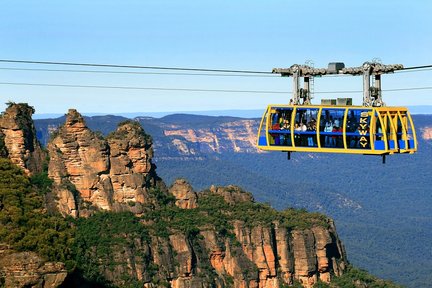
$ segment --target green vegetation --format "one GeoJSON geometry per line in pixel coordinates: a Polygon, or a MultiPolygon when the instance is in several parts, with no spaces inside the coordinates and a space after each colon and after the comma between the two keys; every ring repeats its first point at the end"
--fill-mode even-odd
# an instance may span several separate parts
{"type": "Polygon", "coordinates": [[[5,145],[4,139],[4,135],[0,130],[0,157],[6,157],[8,156],[8,152],[5,145]]]}
{"type": "Polygon", "coordinates": [[[403,286],[394,284],[393,282],[379,279],[371,275],[366,271],[349,266],[346,271],[341,277],[333,278],[330,285],[322,282],[318,282],[318,283],[314,285],[314,288],[356,288],[360,287],[377,288],[399,288],[403,286]]]}
{"type": "MultiPolygon", "coordinates": [[[[131,120],[126,120],[124,121],[123,121],[118,124],[118,128],[122,128],[121,127],[126,125],[130,126],[134,128],[135,134],[134,136],[138,137],[142,137],[142,138],[150,143],[151,141],[151,136],[145,133],[144,130],[139,122],[131,120]]],[[[127,130],[121,129],[117,129],[107,135],[107,139],[119,139],[121,140],[125,138],[129,132],[127,130]]]]}
{"type": "Polygon", "coordinates": [[[172,196],[162,192],[158,188],[153,188],[150,192],[160,203],[160,209],[152,209],[144,214],[143,219],[147,222],[151,223],[149,227],[154,235],[161,237],[167,237],[175,232],[181,232],[188,236],[196,236],[203,227],[211,227],[215,229],[219,236],[226,237],[233,237],[232,230],[233,228],[231,223],[235,220],[240,220],[248,227],[254,227],[258,225],[269,226],[274,222],[277,221],[284,227],[291,229],[306,229],[318,225],[328,228],[328,219],[324,215],[317,213],[309,213],[305,210],[288,209],[283,211],[278,211],[265,204],[247,201],[230,204],[226,202],[222,196],[208,191],[200,194],[198,200],[198,207],[194,209],[182,209],[174,205],[175,200],[172,196]]]}
{"type": "Polygon", "coordinates": [[[64,218],[58,215],[48,215],[43,206],[43,202],[44,196],[47,192],[51,183],[46,174],[36,175],[30,179],[24,175],[21,169],[14,165],[8,159],[0,158],[0,242],[10,245],[14,250],[21,251],[33,251],[48,260],[69,262],[71,258],[71,251],[70,249],[73,239],[74,230],[64,218]]]}
{"type": "MultiPolygon", "coordinates": [[[[77,227],[75,237],[75,241],[73,248],[77,268],[81,273],[85,280],[102,285],[109,285],[108,281],[105,279],[104,272],[114,269],[115,265],[127,264],[118,261],[127,261],[126,258],[115,257],[116,253],[122,253],[126,247],[146,261],[145,255],[140,255],[141,251],[135,251],[136,247],[147,243],[150,239],[147,231],[134,214],[130,212],[98,212],[88,218],[80,218],[75,221],[77,227]]],[[[142,287],[144,283],[140,283],[126,273],[123,273],[122,282],[122,287],[142,287]]]]}

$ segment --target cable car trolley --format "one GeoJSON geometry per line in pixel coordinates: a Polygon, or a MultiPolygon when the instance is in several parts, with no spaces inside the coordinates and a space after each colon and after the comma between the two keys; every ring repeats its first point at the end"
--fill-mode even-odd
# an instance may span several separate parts
{"type": "Polygon", "coordinates": [[[382,99],[381,80],[381,75],[403,69],[403,65],[385,65],[374,62],[366,62],[361,67],[345,68],[344,63],[329,63],[327,69],[319,69],[305,65],[294,65],[289,68],[276,68],[271,72],[280,74],[285,77],[292,77],[293,81],[292,97],[288,105],[269,105],[264,113],[259,127],[257,147],[262,150],[288,152],[288,160],[292,152],[316,152],[339,153],[373,155],[381,155],[385,164],[385,155],[408,153],[412,154],[417,151],[417,143],[413,120],[407,108],[386,106],[382,99]],[[348,74],[363,76],[363,106],[353,106],[351,98],[321,99],[321,105],[313,105],[311,101],[313,92],[313,77],[333,74],[338,75],[348,74]],[[300,88],[300,80],[303,80],[303,88],[300,88]]]}

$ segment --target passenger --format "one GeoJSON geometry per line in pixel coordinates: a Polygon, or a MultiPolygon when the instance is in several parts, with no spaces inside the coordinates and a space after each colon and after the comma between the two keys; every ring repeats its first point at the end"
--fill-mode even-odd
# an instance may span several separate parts
{"type": "MultiPolygon", "coordinates": [[[[325,125],[324,132],[332,132],[333,130],[333,123],[331,121],[327,121],[325,125]]],[[[327,135],[325,137],[325,145],[326,147],[330,147],[331,145],[331,136],[327,135]]]]}
{"type": "MultiPolygon", "coordinates": [[[[343,135],[339,135],[341,136],[337,136],[336,141],[337,139],[336,144],[336,146],[340,148],[343,148],[344,144],[343,146],[343,135]]],[[[337,132],[342,133],[343,133],[343,131],[342,127],[338,127],[337,132]]]]}
{"type": "Polygon", "coordinates": [[[279,123],[275,123],[277,124],[272,125],[271,130],[280,130],[280,124],[279,123]]]}
{"type": "Polygon", "coordinates": [[[282,120],[282,122],[281,129],[288,130],[290,129],[290,126],[288,117],[285,114],[285,116],[282,120]]]}
{"type": "Polygon", "coordinates": [[[273,114],[272,117],[272,126],[278,123],[279,123],[280,116],[280,112],[276,111],[277,112],[273,114]]]}
{"type": "Polygon", "coordinates": [[[324,131],[325,127],[326,121],[324,117],[321,117],[320,122],[320,131],[324,131]]]}
{"type": "Polygon", "coordinates": [[[302,123],[301,127],[301,131],[303,132],[307,131],[307,127],[305,123],[302,123]]]}
{"type": "Polygon", "coordinates": [[[334,124],[334,126],[340,127],[340,118],[336,118],[338,119],[335,119],[334,124]]]}
{"type": "MultiPolygon", "coordinates": [[[[308,142],[308,146],[312,147],[314,146],[313,135],[314,134],[308,134],[308,139],[307,137],[308,142]]],[[[311,121],[307,127],[307,131],[309,132],[313,132],[316,128],[316,126],[314,127],[313,125],[317,125],[312,122],[314,121],[311,121]]]]}
{"type": "MultiPolygon", "coordinates": [[[[306,135],[303,133],[301,135],[301,145],[303,146],[307,146],[307,135],[306,135]]],[[[301,125],[301,131],[304,132],[308,131],[307,130],[307,127],[304,121],[301,125]]]]}
{"type": "MultiPolygon", "coordinates": [[[[352,148],[359,148],[359,136],[353,136],[351,137],[350,146],[352,148]]],[[[359,135],[359,128],[358,126],[354,133],[357,135],[359,135]]]]}
{"type": "Polygon", "coordinates": [[[298,146],[301,144],[301,138],[298,132],[301,132],[302,130],[302,129],[299,122],[296,122],[294,131],[298,133],[295,133],[294,137],[295,145],[298,146]]]}
{"type": "MultiPolygon", "coordinates": [[[[336,142],[337,136],[335,135],[332,135],[331,138],[331,147],[336,147],[337,142],[336,144],[336,142]]],[[[334,126],[332,130],[333,133],[335,134],[339,131],[339,127],[338,126],[334,126]]]]}

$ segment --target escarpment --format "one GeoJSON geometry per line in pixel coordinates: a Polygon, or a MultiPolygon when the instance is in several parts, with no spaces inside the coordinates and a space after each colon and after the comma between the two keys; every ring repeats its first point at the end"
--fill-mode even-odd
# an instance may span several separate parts
{"type": "MultiPolygon", "coordinates": [[[[300,283],[305,287],[311,287],[319,281],[328,283],[335,277],[342,275],[347,265],[345,251],[336,233],[333,222],[326,217],[296,210],[277,212],[268,206],[254,202],[250,194],[233,185],[227,187],[211,187],[208,191],[198,192],[195,204],[186,206],[179,198],[167,196],[157,189],[153,191],[165,205],[161,210],[149,210],[140,217],[123,215],[119,216],[104,214],[91,217],[86,221],[93,221],[99,217],[110,217],[103,221],[96,221],[91,229],[92,233],[76,239],[80,247],[85,250],[84,265],[93,262],[97,263],[93,269],[107,281],[121,287],[127,285],[132,278],[149,287],[248,287],[267,288],[300,283]],[[113,228],[114,223],[127,223],[127,216],[140,230],[139,234],[135,228],[113,228]],[[98,253],[102,250],[106,250],[104,254],[98,253]]],[[[169,190],[182,191],[179,196],[192,195],[188,184],[183,180],[177,180],[169,190]]],[[[74,280],[70,278],[66,282],[74,280]]]]}
{"type": "MultiPolygon", "coordinates": [[[[78,287],[93,284],[121,287],[127,286],[188,288],[197,287],[254,287],[258,288],[283,287],[300,283],[305,287],[311,287],[319,281],[328,283],[344,273],[348,264],[344,248],[338,237],[333,221],[322,215],[292,209],[277,211],[266,205],[255,202],[252,195],[236,186],[219,187],[215,186],[197,193],[185,179],[178,179],[168,189],[157,175],[153,161],[152,140],[138,123],[130,121],[120,123],[117,129],[105,138],[87,128],[83,117],[75,110],[71,109],[66,116],[66,123],[55,132],[47,147],[49,156],[48,174],[53,182],[51,196],[61,214],[75,217],[73,224],[74,233],[70,240],[70,254],[63,256],[76,268],[65,277],[65,270],[61,263],[53,268],[32,254],[28,254],[36,266],[33,283],[52,282],[54,287],[63,282],[62,287],[78,287]]],[[[8,257],[8,261],[0,263],[0,281],[15,281],[15,277],[25,263],[14,266],[14,262],[8,257]]],[[[24,151],[9,148],[8,131],[2,128],[7,156],[30,160],[15,163],[32,173],[31,166],[24,166],[33,161],[32,150],[28,149],[28,158],[14,151],[24,151]]],[[[30,282],[24,282],[16,287],[23,287],[30,282]]]]}
{"type": "Polygon", "coordinates": [[[176,148],[181,155],[196,155],[202,153],[223,153],[227,152],[242,153],[261,153],[255,146],[257,140],[255,131],[258,129],[259,123],[257,120],[252,120],[236,119],[235,121],[231,121],[220,123],[212,123],[217,127],[201,127],[198,129],[192,129],[186,125],[181,125],[169,123],[165,123],[161,125],[164,135],[170,139],[172,146],[176,148]]]}
{"type": "Polygon", "coordinates": [[[151,161],[152,153],[151,138],[145,134],[140,125],[131,121],[120,124],[117,130],[113,132],[105,139],[100,135],[88,129],[82,116],[76,110],[71,109],[66,116],[66,122],[56,133],[52,140],[48,144],[48,150],[50,159],[48,171],[50,177],[54,180],[56,192],[59,198],[58,207],[62,214],[69,215],[76,217],[81,213],[88,216],[91,206],[104,210],[113,211],[130,210],[138,214],[142,212],[142,205],[152,200],[147,191],[150,186],[163,185],[155,173],[155,168],[151,161]],[[127,204],[130,202],[137,204],[132,206],[127,204]]]}

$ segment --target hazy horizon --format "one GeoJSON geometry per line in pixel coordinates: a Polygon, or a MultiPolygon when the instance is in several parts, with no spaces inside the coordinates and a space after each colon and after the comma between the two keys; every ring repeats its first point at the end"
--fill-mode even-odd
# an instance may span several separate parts
{"type": "MultiPolygon", "coordinates": [[[[168,115],[179,114],[201,115],[206,116],[228,116],[244,118],[261,118],[265,110],[265,108],[261,109],[229,109],[225,110],[187,111],[176,111],[144,112],[129,112],[107,113],[82,113],[79,111],[82,115],[91,117],[94,116],[105,116],[107,115],[120,116],[128,118],[133,118],[141,116],[146,117],[161,118],[168,115]]],[[[407,106],[411,114],[415,115],[424,114],[428,115],[432,113],[432,105],[421,105],[417,106],[407,106]]],[[[64,115],[68,112],[66,110],[65,113],[36,113],[33,115],[33,119],[40,119],[57,118],[64,115]]]]}

